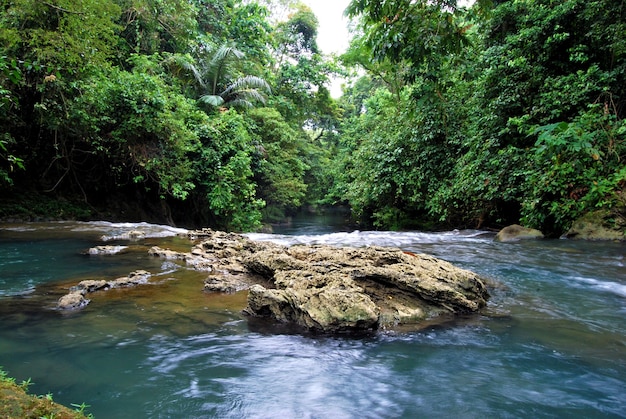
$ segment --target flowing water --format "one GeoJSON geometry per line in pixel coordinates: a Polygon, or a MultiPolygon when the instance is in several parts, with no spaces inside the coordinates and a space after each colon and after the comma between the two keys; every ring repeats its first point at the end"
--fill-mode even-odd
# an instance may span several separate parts
{"type": "Polygon", "coordinates": [[[63,404],[87,402],[96,418],[250,418],[581,417],[626,417],[626,244],[549,240],[502,244],[492,242],[493,236],[480,231],[459,231],[439,233],[346,231],[318,223],[289,225],[274,234],[250,234],[254,240],[273,240],[284,244],[317,243],[358,246],[371,245],[396,246],[408,251],[428,253],[481,274],[490,282],[492,298],[484,313],[421,329],[385,330],[370,336],[334,337],[304,334],[242,316],[246,293],[231,295],[206,294],[202,290],[205,273],[195,272],[175,263],[149,257],[146,252],[153,244],[177,250],[189,250],[190,242],[175,235],[181,230],[147,224],[67,223],[0,225],[0,366],[19,381],[32,378],[31,392],[49,394],[63,404]],[[149,285],[90,294],[91,303],[81,311],[68,313],[55,310],[55,302],[69,287],[84,279],[112,279],[141,268],[154,273],[149,285]],[[104,244],[124,246],[119,254],[108,256],[85,255],[87,248],[104,244]],[[134,229],[146,232],[145,239],[131,241],[125,234],[134,229]]]}

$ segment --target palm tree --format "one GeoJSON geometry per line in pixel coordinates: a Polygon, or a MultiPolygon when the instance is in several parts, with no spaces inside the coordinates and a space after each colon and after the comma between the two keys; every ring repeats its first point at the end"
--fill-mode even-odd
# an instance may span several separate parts
{"type": "Polygon", "coordinates": [[[244,58],[244,53],[232,46],[222,45],[211,56],[210,51],[206,54],[206,58],[200,58],[196,64],[182,56],[174,57],[176,63],[192,73],[195,81],[200,87],[204,93],[199,97],[199,101],[213,106],[253,108],[256,101],[265,104],[267,94],[271,94],[271,89],[268,83],[262,78],[250,75],[243,76],[231,81],[229,73],[232,68],[231,61],[235,59],[240,59],[244,58]]]}

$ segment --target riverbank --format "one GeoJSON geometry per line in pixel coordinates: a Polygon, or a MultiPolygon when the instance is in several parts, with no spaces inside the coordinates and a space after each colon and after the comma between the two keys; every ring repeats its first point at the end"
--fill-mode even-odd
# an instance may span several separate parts
{"type": "MultiPolygon", "coordinates": [[[[0,223],[63,221],[89,221],[106,220],[112,222],[145,222],[164,225],[179,226],[191,229],[198,229],[216,226],[200,225],[189,220],[182,221],[175,216],[167,204],[163,202],[148,202],[142,199],[140,204],[127,201],[122,197],[108,197],[105,203],[94,205],[86,202],[82,196],[56,196],[34,191],[22,191],[18,193],[7,193],[0,202],[0,223]]],[[[626,202],[611,210],[598,210],[584,215],[578,219],[573,221],[570,230],[561,232],[563,237],[580,240],[609,240],[626,241],[626,202]]],[[[373,226],[361,225],[350,218],[350,210],[346,207],[330,207],[326,208],[302,208],[296,217],[312,218],[312,216],[328,213],[332,226],[354,229],[369,229],[373,226]],[[340,220],[340,225],[333,224],[340,220]]],[[[266,224],[261,230],[271,232],[276,225],[279,231],[288,229],[294,217],[288,217],[279,223],[266,224]]],[[[442,231],[436,225],[425,222],[418,230],[431,232],[442,231]]],[[[483,230],[496,232],[506,226],[503,225],[482,225],[483,230]]],[[[547,238],[559,238],[553,235],[547,238]]]]}
{"type": "Polygon", "coordinates": [[[93,418],[92,414],[87,416],[83,413],[86,405],[80,405],[74,410],[54,402],[51,394],[38,396],[29,394],[27,390],[30,383],[26,382],[19,384],[4,371],[0,368],[0,418],[7,419],[38,419],[43,418],[70,419],[93,418]]]}
{"type": "Polygon", "coordinates": [[[144,198],[138,203],[129,202],[121,193],[118,197],[108,196],[104,202],[98,203],[87,202],[84,196],[67,194],[60,196],[48,194],[33,190],[21,190],[13,192],[4,191],[2,200],[0,204],[0,222],[11,223],[30,222],[65,221],[83,221],[106,220],[113,222],[146,222],[171,225],[173,222],[161,206],[153,203],[146,203],[144,198]]]}

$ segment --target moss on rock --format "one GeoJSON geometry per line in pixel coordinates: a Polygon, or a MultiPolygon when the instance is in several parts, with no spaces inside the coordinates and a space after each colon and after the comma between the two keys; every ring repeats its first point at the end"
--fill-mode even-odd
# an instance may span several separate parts
{"type": "Polygon", "coordinates": [[[54,402],[50,396],[37,396],[28,394],[26,390],[28,386],[27,382],[19,386],[14,379],[7,377],[6,373],[0,369],[0,418],[7,419],[37,419],[44,418],[67,419],[87,418],[82,412],[71,409],[54,402]]]}

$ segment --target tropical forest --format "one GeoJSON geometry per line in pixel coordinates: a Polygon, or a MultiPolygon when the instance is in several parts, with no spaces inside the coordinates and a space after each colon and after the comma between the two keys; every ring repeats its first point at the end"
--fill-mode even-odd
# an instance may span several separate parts
{"type": "Polygon", "coordinates": [[[341,55],[325,55],[317,45],[319,20],[306,4],[292,0],[1,0],[0,31],[0,217],[4,219],[78,219],[144,220],[189,227],[206,226],[232,231],[254,231],[302,211],[322,211],[334,207],[346,208],[353,224],[372,229],[420,229],[487,228],[519,223],[558,238],[581,216],[592,213],[610,223],[623,223],[626,212],[626,5],[622,0],[478,0],[470,4],[449,0],[352,0],[344,13],[351,25],[349,48],[341,55]],[[342,95],[332,95],[330,87],[335,80],[343,81],[342,95]]]}

